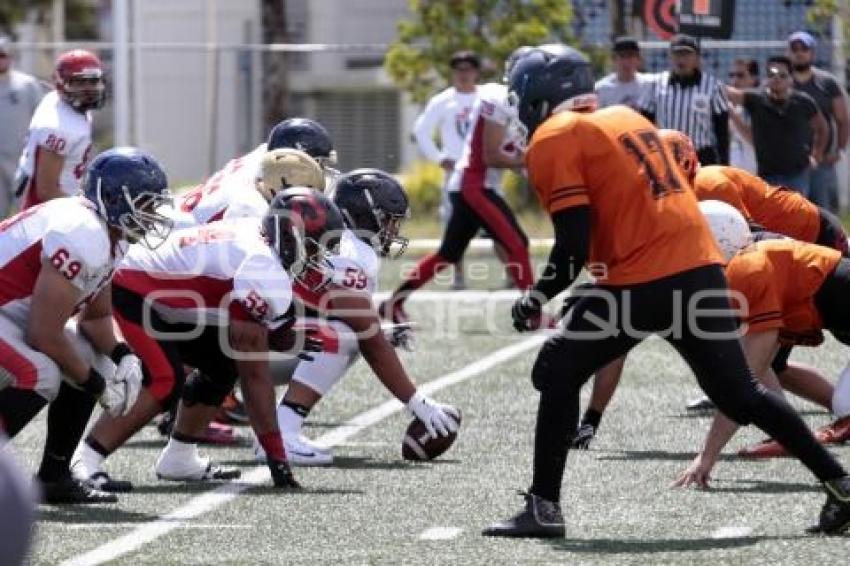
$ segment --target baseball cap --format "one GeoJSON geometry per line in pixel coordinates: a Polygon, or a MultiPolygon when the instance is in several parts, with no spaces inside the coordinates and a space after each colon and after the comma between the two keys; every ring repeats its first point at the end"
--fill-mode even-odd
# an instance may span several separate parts
{"type": "Polygon", "coordinates": [[[470,50],[462,50],[454,53],[450,59],[450,67],[453,68],[462,63],[468,63],[477,69],[481,67],[480,59],[476,53],[470,50]]]}
{"type": "Polygon", "coordinates": [[[692,51],[698,53],[700,51],[697,39],[692,36],[685,34],[677,34],[670,40],[670,49],[672,52],[683,51],[692,51]]]}
{"type": "Polygon", "coordinates": [[[809,33],[805,31],[797,31],[791,34],[790,34],[787,41],[789,45],[796,41],[803,43],[808,49],[814,48],[816,44],[815,38],[809,33]]]}
{"type": "Polygon", "coordinates": [[[613,45],[612,50],[614,53],[627,52],[639,52],[640,50],[638,42],[635,38],[628,36],[620,36],[615,39],[613,45]]]}

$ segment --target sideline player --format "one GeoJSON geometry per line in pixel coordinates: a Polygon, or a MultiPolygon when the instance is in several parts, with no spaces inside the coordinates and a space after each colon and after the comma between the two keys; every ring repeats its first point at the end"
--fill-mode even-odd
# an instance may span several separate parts
{"type": "Polygon", "coordinates": [[[223,469],[198,454],[197,445],[207,424],[239,378],[242,386],[251,425],[265,450],[275,486],[297,486],[290,471],[275,416],[274,391],[269,374],[269,340],[277,341],[296,312],[290,276],[299,279],[315,272],[314,265],[323,265],[328,238],[343,228],[340,214],[325,196],[306,188],[291,188],[277,193],[261,223],[252,218],[216,222],[176,231],[155,252],[134,246],[128,253],[112,284],[115,318],[125,337],[139,354],[147,370],[144,388],[128,416],[102,415],[75,454],[72,466],[76,476],[100,481],[106,490],[130,491],[129,482],[113,480],[101,470],[102,462],[155,416],[179,400],[176,421],[165,452],[173,457],[157,460],[157,477],[172,480],[230,479],[238,476],[238,470],[223,469]],[[187,377],[184,373],[184,364],[198,369],[187,377]]]}
{"type": "Polygon", "coordinates": [[[165,174],[153,158],[133,148],[116,148],[98,155],[89,166],[80,196],[56,199],[27,209],[0,224],[0,421],[13,438],[49,402],[44,456],[38,474],[48,503],[91,503],[115,501],[115,497],[92,488],[88,482],[73,479],[67,466],[97,400],[110,415],[118,416],[129,411],[141,387],[142,371],[140,361],[129,347],[113,335],[110,280],[130,241],[151,247],[160,241],[171,227],[165,218],[153,212],[167,198],[165,174]],[[70,321],[78,313],[77,323],[70,321]]]}
{"type": "Polygon", "coordinates": [[[506,269],[518,288],[523,291],[529,289],[533,283],[533,275],[528,252],[528,239],[508,205],[496,190],[500,182],[503,169],[519,168],[523,166],[522,152],[513,147],[511,154],[504,149],[512,144],[507,134],[510,115],[505,84],[488,83],[479,87],[479,98],[474,104],[470,119],[471,129],[466,138],[463,152],[449,181],[449,187],[452,211],[438,250],[422,258],[408,276],[379,308],[382,316],[397,323],[409,320],[404,309],[404,301],[415,291],[427,283],[439,272],[460,259],[474,236],[483,226],[506,253],[506,269]]]}
{"type": "Polygon", "coordinates": [[[23,196],[22,209],[54,198],[76,194],[90,156],[92,137],[92,123],[91,110],[101,108],[105,101],[105,86],[103,76],[103,66],[95,54],[84,50],[74,50],[61,54],[55,63],[54,80],[55,91],[46,94],[35,111],[30,123],[26,145],[19,161],[16,184],[18,197],[23,196]]]}
{"type": "Polygon", "coordinates": [[[551,215],[556,239],[545,271],[532,290],[518,299],[511,312],[517,329],[529,329],[547,301],[570,285],[586,262],[598,276],[593,293],[583,295],[572,308],[562,331],[545,342],[532,369],[532,382],[540,394],[535,436],[533,481],[522,512],[488,527],[484,535],[505,537],[564,537],[565,527],[559,501],[569,442],[578,425],[580,388],[596,370],[626,353],[649,334],[660,333],[688,361],[700,384],[720,409],[742,424],[753,423],[779,440],[823,482],[827,496],[818,529],[831,533],[843,531],[850,521],[850,478],[831,454],[818,444],[802,420],[780,396],[757,387],[739,342],[719,252],[685,179],[649,121],[625,107],[617,106],[597,111],[590,62],[577,51],[563,45],[558,49],[537,49],[523,56],[512,69],[510,84],[517,101],[519,119],[533,136],[526,157],[532,186],[551,215]],[[680,302],[699,304],[691,323],[671,330],[680,302]],[[626,239],[605,227],[616,226],[630,235],[626,239]]]}
{"type": "MultiPolygon", "coordinates": [[[[840,252],[823,246],[792,240],[765,240],[744,248],[745,239],[730,232],[749,235],[749,229],[743,217],[730,210],[728,219],[718,218],[708,223],[718,238],[736,244],[727,256],[729,260],[726,271],[730,289],[746,300],[747,310],[743,321],[746,325],[743,344],[750,366],[763,385],[781,394],[782,386],[771,368],[771,364],[781,346],[789,344],[816,346],[823,342],[822,330],[828,330],[840,336],[846,336],[850,327],[850,260],[842,257],[840,252]]],[[[711,472],[722,450],[739,426],[722,414],[716,413],[703,449],[676,481],[676,485],[708,487],[711,472]]],[[[832,404],[838,416],[850,414],[850,383],[839,383],[833,394],[832,404]]]]}

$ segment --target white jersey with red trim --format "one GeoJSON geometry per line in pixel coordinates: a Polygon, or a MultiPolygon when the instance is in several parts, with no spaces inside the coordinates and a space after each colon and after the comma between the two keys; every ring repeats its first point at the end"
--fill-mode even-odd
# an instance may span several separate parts
{"type": "Polygon", "coordinates": [[[175,214],[171,215],[175,221],[175,228],[181,228],[205,224],[226,218],[263,217],[268,207],[268,203],[256,189],[255,184],[260,169],[262,158],[266,151],[266,144],[262,143],[248,154],[231,160],[221,169],[204,182],[177,198],[175,202],[175,214]]]}
{"type": "Polygon", "coordinates": [[[90,112],[82,113],[78,112],[60,98],[57,92],[53,91],[44,96],[32,117],[28,131],[26,144],[18,165],[21,174],[29,178],[27,190],[33,191],[41,154],[46,150],[57,153],[65,158],[59,179],[59,187],[63,193],[70,196],[77,193],[80,180],[84,173],[90,157],[92,130],[92,121],[90,112]]]}
{"type": "MultiPolygon", "coordinates": [[[[466,135],[463,152],[456,164],[448,183],[448,190],[454,192],[460,191],[464,188],[478,189],[487,188],[495,190],[500,187],[503,169],[488,167],[483,162],[483,139],[485,122],[490,121],[506,127],[512,114],[508,104],[507,86],[496,83],[488,83],[478,88],[479,97],[474,103],[470,116],[470,127],[466,135]]],[[[515,151],[507,138],[503,145],[503,151],[508,152],[515,151]]]]}
{"type": "Polygon", "coordinates": [[[380,261],[374,249],[355,235],[351,230],[345,229],[340,238],[339,253],[329,258],[333,273],[329,286],[317,292],[308,289],[297,280],[294,287],[295,294],[308,305],[321,311],[325,305],[331,293],[331,288],[335,286],[360,291],[364,291],[371,296],[377,291],[378,274],[380,266],[380,261]]]}
{"type": "Polygon", "coordinates": [[[32,293],[45,258],[82,293],[76,309],[81,310],[110,280],[126,249],[125,241],[111,248],[106,225],[96,212],[93,205],[81,197],[66,197],[52,200],[27,209],[0,223],[0,313],[23,325],[29,317],[32,293]]]}
{"type": "Polygon", "coordinates": [[[132,246],[115,276],[115,284],[141,295],[152,301],[158,313],[168,322],[215,325],[226,324],[228,313],[238,315],[246,311],[255,320],[274,330],[284,322],[292,300],[291,281],[280,260],[262,237],[256,219],[233,219],[174,231],[155,251],[139,245],[132,246]],[[234,301],[245,308],[237,313],[232,308],[234,301]]]}

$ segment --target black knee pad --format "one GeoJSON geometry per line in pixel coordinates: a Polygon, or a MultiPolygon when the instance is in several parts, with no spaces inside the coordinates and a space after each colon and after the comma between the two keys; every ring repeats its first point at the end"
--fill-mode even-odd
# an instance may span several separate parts
{"type": "Polygon", "coordinates": [[[211,377],[195,369],[187,378],[183,390],[182,399],[185,406],[192,406],[197,403],[209,406],[219,406],[227,395],[231,392],[236,382],[237,375],[229,376],[221,376],[211,377]]]}

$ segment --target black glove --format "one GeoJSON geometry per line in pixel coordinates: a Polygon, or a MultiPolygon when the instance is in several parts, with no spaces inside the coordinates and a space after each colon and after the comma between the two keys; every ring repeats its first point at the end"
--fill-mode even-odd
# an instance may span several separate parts
{"type": "Polygon", "coordinates": [[[513,305],[511,313],[513,321],[513,325],[516,330],[520,332],[535,330],[539,327],[542,311],[542,305],[540,301],[534,294],[526,293],[519,298],[513,305]]]}
{"type": "Polygon", "coordinates": [[[596,433],[596,429],[593,425],[586,423],[580,426],[571,444],[572,448],[587,450],[596,433]]]}
{"type": "Polygon", "coordinates": [[[267,464],[270,470],[275,487],[297,489],[302,488],[295,478],[290,466],[286,460],[277,460],[271,457],[267,457],[267,464]]]}

